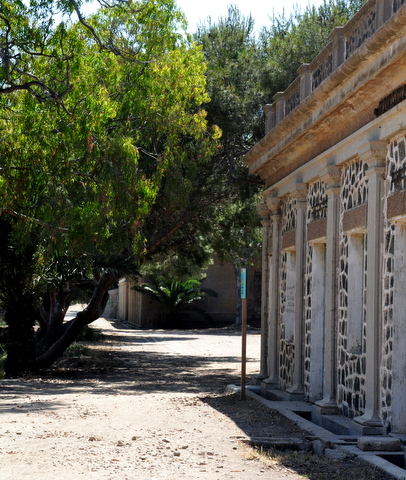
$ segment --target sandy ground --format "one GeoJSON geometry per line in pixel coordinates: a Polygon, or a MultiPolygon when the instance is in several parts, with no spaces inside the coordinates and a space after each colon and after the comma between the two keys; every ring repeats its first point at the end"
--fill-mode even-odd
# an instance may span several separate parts
{"type": "MultiPolygon", "coordinates": [[[[239,382],[241,342],[240,333],[233,329],[201,331],[137,331],[121,323],[100,319],[93,325],[104,332],[104,342],[89,345],[90,351],[84,356],[71,351],[71,356],[60,361],[56,368],[38,378],[0,381],[0,480],[110,479],[165,480],[190,479],[209,480],[262,478],[271,480],[284,479],[322,478],[316,476],[304,477],[282,463],[259,461],[244,441],[247,437],[272,435],[297,438],[304,434],[294,424],[290,424],[251,399],[241,401],[239,395],[224,394],[226,385],[239,382]]],[[[252,375],[259,372],[260,331],[250,330],[247,342],[247,374],[252,375]]]]}
{"type": "MultiPolygon", "coordinates": [[[[61,373],[55,376],[47,375],[35,380],[5,380],[1,382],[0,473],[0,479],[78,479],[82,478],[159,480],[168,479],[231,479],[264,477],[269,478],[303,478],[278,470],[272,477],[260,462],[248,459],[247,448],[240,441],[247,435],[233,420],[216,409],[216,397],[228,384],[239,380],[241,339],[237,331],[230,334],[195,335],[192,331],[173,332],[132,330],[121,324],[100,319],[93,326],[102,329],[107,336],[102,348],[110,351],[111,365],[105,365],[95,370],[86,366],[87,358],[79,358],[79,367],[83,372],[73,376],[71,371],[60,364],[61,373]]],[[[257,331],[248,336],[247,350],[248,354],[247,374],[255,374],[258,370],[260,335],[257,331]]],[[[229,402],[241,402],[233,396],[229,396],[229,402]]]]}

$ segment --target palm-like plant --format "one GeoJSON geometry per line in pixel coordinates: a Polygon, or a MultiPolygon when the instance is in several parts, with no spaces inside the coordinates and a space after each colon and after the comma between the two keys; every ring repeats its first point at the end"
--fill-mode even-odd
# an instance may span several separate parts
{"type": "Polygon", "coordinates": [[[214,290],[201,287],[201,281],[196,279],[189,279],[184,281],[176,279],[168,281],[163,277],[151,278],[151,284],[143,283],[132,288],[139,292],[150,296],[162,305],[167,316],[167,323],[169,327],[175,328],[179,328],[182,314],[187,313],[192,313],[206,320],[212,325],[212,320],[209,314],[202,308],[195,304],[196,301],[218,296],[214,290]]]}

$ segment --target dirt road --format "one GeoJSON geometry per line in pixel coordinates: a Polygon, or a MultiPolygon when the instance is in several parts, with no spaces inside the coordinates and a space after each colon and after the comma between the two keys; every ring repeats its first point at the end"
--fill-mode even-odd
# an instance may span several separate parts
{"type": "MultiPolygon", "coordinates": [[[[241,341],[239,332],[232,329],[211,330],[207,333],[191,331],[139,331],[117,322],[100,319],[94,324],[106,334],[104,342],[90,345],[86,356],[71,350],[71,356],[60,361],[57,370],[34,379],[0,381],[0,480],[110,479],[165,480],[190,479],[209,480],[262,478],[296,480],[305,478],[277,461],[260,462],[243,440],[249,436],[299,436],[303,433],[293,424],[286,423],[252,399],[241,401],[238,396],[223,393],[227,384],[239,382],[241,341]]],[[[248,354],[247,372],[250,376],[259,370],[260,331],[251,331],[248,336],[247,350],[248,354]]]]}

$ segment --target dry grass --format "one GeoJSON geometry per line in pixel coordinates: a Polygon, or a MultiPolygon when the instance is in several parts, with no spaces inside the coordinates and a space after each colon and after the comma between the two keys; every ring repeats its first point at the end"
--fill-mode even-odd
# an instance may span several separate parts
{"type": "Polygon", "coordinates": [[[273,469],[278,466],[282,466],[311,480],[348,480],[352,479],[361,480],[388,480],[388,474],[385,473],[364,462],[356,457],[346,457],[342,459],[334,459],[318,456],[311,452],[286,450],[280,451],[274,449],[252,448],[247,452],[247,458],[259,460],[267,467],[273,469]]]}

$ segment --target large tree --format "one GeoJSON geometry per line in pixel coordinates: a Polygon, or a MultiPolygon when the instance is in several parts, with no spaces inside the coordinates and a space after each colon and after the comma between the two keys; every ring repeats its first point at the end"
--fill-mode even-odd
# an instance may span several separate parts
{"type": "Polygon", "coordinates": [[[187,205],[183,208],[175,208],[176,215],[171,215],[169,208],[164,218],[157,213],[150,225],[157,225],[156,216],[162,221],[168,219],[168,231],[172,232],[165,242],[157,246],[167,257],[170,251],[181,269],[188,265],[184,258],[189,255],[191,264],[205,261],[215,253],[224,261],[234,263],[237,267],[249,265],[261,254],[260,243],[261,229],[256,207],[261,201],[259,193],[263,188],[258,179],[249,176],[247,167],[241,160],[242,156],[264,136],[264,119],[262,107],[271,102],[275,93],[286,88],[297,75],[297,69],[302,63],[311,61],[325,45],[334,26],[344,25],[362,4],[364,0],[330,0],[317,7],[309,6],[303,12],[298,9],[288,17],[284,15],[270,17],[268,27],[263,28],[256,38],[253,18],[242,16],[237,6],[230,6],[227,15],[213,22],[210,18],[198,28],[194,38],[202,47],[207,66],[206,75],[210,101],[204,105],[209,123],[218,125],[222,132],[220,149],[214,157],[203,164],[191,190],[187,205]]]}
{"type": "Polygon", "coordinates": [[[198,168],[199,158],[212,157],[218,133],[208,134],[204,112],[198,106],[206,99],[204,69],[200,48],[190,44],[178,33],[182,17],[171,0],[121,2],[114,8],[105,8],[86,20],[80,12],[78,1],[54,2],[2,2],[0,33],[6,53],[2,71],[2,87],[0,101],[2,141],[0,145],[0,188],[2,229],[0,267],[2,273],[0,289],[8,327],[7,375],[17,375],[25,371],[50,365],[72,342],[81,328],[96,319],[102,313],[108,297],[108,289],[124,274],[134,274],[145,252],[144,220],[156,200],[162,182],[182,165],[198,168]],[[94,278],[94,288],[88,306],[68,323],[64,321],[73,279],[94,278]],[[54,9],[62,5],[64,15],[55,23],[54,9]],[[36,319],[40,326],[35,339],[33,329],[36,319]],[[72,12],[78,17],[75,21],[67,16],[72,12]]]}
{"type": "Polygon", "coordinates": [[[200,162],[198,173],[192,168],[179,166],[174,176],[167,179],[159,194],[160,198],[145,224],[147,241],[148,259],[155,258],[155,270],[167,269],[178,275],[193,271],[193,267],[204,265],[215,253],[222,260],[239,266],[251,264],[260,254],[260,220],[255,207],[261,201],[259,194],[262,187],[258,179],[249,176],[247,167],[241,160],[244,153],[263,137],[264,132],[263,105],[272,102],[272,97],[277,91],[284,90],[297,75],[297,70],[301,63],[310,61],[328,41],[328,36],[335,26],[345,24],[364,0],[331,0],[318,7],[308,7],[302,12],[298,9],[287,18],[283,15],[270,18],[269,26],[262,29],[256,39],[253,19],[242,15],[236,6],[230,6],[227,15],[213,22],[210,18],[199,27],[193,38],[202,48],[207,68],[206,73],[207,85],[210,101],[204,104],[208,122],[219,126],[222,132],[219,149],[215,156],[200,162]]]}
{"type": "Polygon", "coordinates": [[[159,192],[160,200],[146,221],[148,243],[147,250],[154,256],[157,269],[167,268],[177,275],[187,274],[197,266],[204,266],[215,254],[223,261],[242,265],[252,262],[258,253],[260,223],[255,207],[259,200],[260,181],[248,175],[247,167],[240,160],[241,156],[261,138],[263,131],[262,104],[266,103],[265,96],[261,93],[259,64],[261,57],[253,33],[253,20],[240,14],[237,7],[230,7],[226,18],[220,18],[216,24],[209,19],[206,24],[201,25],[192,39],[201,46],[207,68],[206,72],[207,88],[210,99],[204,104],[209,124],[218,126],[221,130],[220,146],[216,154],[200,161],[198,171],[191,167],[178,166],[177,175],[165,180],[164,188],[159,192]],[[165,237],[160,234],[164,231],[168,232],[165,237]],[[158,206],[165,205],[164,212],[158,206]]]}

